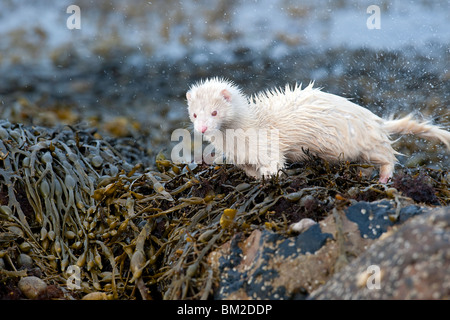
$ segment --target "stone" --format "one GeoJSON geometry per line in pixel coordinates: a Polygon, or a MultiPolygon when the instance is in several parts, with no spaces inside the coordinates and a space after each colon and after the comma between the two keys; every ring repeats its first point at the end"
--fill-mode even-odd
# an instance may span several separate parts
{"type": "Polygon", "coordinates": [[[18,286],[22,293],[29,299],[45,299],[47,296],[47,284],[41,279],[35,276],[30,276],[22,278],[19,282],[18,286]]]}
{"type": "Polygon", "coordinates": [[[325,284],[310,294],[310,299],[444,299],[450,296],[450,235],[450,207],[443,207],[434,209],[411,219],[369,247],[366,251],[336,274],[325,284]]]}

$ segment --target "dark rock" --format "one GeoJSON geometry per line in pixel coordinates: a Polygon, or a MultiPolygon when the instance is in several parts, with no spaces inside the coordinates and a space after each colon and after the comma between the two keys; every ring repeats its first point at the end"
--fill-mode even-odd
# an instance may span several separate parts
{"type": "Polygon", "coordinates": [[[395,202],[384,200],[382,201],[374,202],[370,203],[366,202],[359,202],[349,207],[346,211],[346,215],[348,219],[356,223],[358,226],[362,237],[373,239],[379,238],[381,234],[385,232],[396,223],[405,221],[412,216],[423,213],[423,211],[421,207],[413,205],[402,208],[399,212],[399,216],[396,218],[396,213],[395,202]]]}
{"type": "Polygon", "coordinates": [[[298,236],[288,238],[268,230],[255,230],[247,239],[243,239],[239,233],[218,252],[218,256],[212,258],[213,264],[218,270],[221,275],[220,288],[217,294],[217,299],[231,299],[235,298],[244,299],[286,299],[294,296],[298,298],[303,296],[301,286],[292,286],[291,279],[295,274],[291,268],[296,265],[298,261],[307,259],[307,255],[313,254],[326,244],[327,239],[332,239],[331,234],[323,233],[318,225],[314,225],[298,236]]]}

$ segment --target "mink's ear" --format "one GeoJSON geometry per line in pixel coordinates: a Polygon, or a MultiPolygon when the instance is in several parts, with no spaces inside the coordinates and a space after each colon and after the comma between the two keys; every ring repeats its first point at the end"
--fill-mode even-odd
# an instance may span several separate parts
{"type": "Polygon", "coordinates": [[[220,92],[223,97],[226,101],[231,102],[231,95],[229,91],[225,89],[224,89],[220,92]]]}
{"type": "Polygon", "coordinates": [[[189,91],[186,93],[186,97],[189,102],[191,98],[191,93],[189,91]]]}

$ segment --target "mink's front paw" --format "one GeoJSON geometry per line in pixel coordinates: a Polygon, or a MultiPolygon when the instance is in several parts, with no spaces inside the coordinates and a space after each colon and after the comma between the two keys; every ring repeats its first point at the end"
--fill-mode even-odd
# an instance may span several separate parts
{"type": "Polygon", "coordinates": [[[278,172],[281,167],[278,162],[274,161],[267,165],[261,166],[258,170],[259,172],[259,176],[267,179],[273,176],[277,175],[278,172]]]}
{"type": "Polygon", "coordinates": [[[240,167],[245,172],[247,176],[255,178],[260,178],[259,172],[257,171],[253,165],[240,165],[237,167],[240,167]]]}

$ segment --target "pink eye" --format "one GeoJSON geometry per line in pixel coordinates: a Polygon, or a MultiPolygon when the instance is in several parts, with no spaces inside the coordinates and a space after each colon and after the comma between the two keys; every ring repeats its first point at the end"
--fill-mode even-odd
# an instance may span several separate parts
{"type": "Polygon", "coordinates": [[[216,116],[217,115],[217,111],[213,111],[211,114],[212,116],[216,116]]]}
{"type": "Polygon", "coordinates": [[[196,118],[197,118],[197,116],[194,112],[193,117],[196,118]]]}

